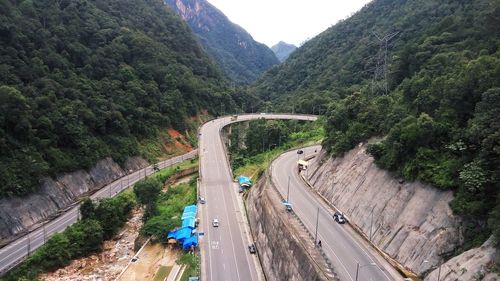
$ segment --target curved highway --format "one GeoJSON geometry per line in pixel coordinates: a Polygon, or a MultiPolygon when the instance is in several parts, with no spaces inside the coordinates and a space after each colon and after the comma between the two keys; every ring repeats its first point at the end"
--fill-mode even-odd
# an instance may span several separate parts
{"type": "Polygon", "coordinates": [[[201,280],[222,281],[235,281],[262,280],[262,273],[256,255],[251,255],[248,250],[248,246],[251,240],[245,215],[239,195],[231,173],[224,146],[220,133],[223,127],[231,123],[259,119],[288,119],[313,121],[317,118],[313,116],[282,114],[262,114],[239,115],[236,120],[231,120],[231,117],[225,117],[207,122],[201,127],[199,139],[200,163],[200,195],[205,197],[207,203],[199,206],[201,221],[199,231],[204,234],[200,239],[201,256],[202,262],[201,271],[201,280]],[[212,227],[212,219],[219,219],[220,227],[212,227]]]}
{"type": "Polygon", "coordinates": [[[274,161],[271,166],[272,172],[272,178],[281,194],[286,198],[288,193],[290,202],[293,206],[293,210],[305,225],[314,237],[316,229],[316,221],[318,221],[318,228],[317,232],[318,238],[322,243],[323,250],[333,265],[341,280],[350,281],[384,281],[397,280],[385,269],[390,267],[384,260],[379,257],[375,257],[360,241],[357,241],[352,232],[348,230],[349,226],[346,224],[341,225],[334,221],[327,205],[315,195],[300,177],[297,171],[297,162],[300,156],[301,158],[309,156],[320,150],[322,146],[316,146],[303,149],[304,153],[299,155],[296,150],[290,151],[283,154],[274,161]]]}
{"type": "MultiPolygon", "coordinates": [[[[45,243],[48,237],[55,233],[63,231],[68,226],[76,222],[79,216],[79,204],[75,203],[75,205],[71,207],[58,217],[51,221],[44,223],[43,226],[20,238],[0,249],[0,276],[26,258],[27,255],[45,243]]],[[[112,197],[150,174],[154,173],[153,166],[148,167],[138,170],[111,183],[102,188],[91,196],[92,199],[107,197],[112,197]]],[[[194,158],[198,153],[197,149],[190,152],[158,163],[158,168],[162,169],[181,162],[187,159],[194,158]]]]}

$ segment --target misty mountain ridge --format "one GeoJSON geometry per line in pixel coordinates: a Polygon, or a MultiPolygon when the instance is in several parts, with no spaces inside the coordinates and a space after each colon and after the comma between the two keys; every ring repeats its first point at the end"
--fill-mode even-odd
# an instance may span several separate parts
{"type": "Polygon", "coordinates": [[[255,41],[249,33],[239,26],[231,22],[222,12],[205,0],[165,0],[165,3],[169,6],[186,21],[200,40],[205,49],[215,60],[224,72],[232,81],[245,84],[253,81],[264,72],[279,62],[272,50],[265,45],[255,41]]]}

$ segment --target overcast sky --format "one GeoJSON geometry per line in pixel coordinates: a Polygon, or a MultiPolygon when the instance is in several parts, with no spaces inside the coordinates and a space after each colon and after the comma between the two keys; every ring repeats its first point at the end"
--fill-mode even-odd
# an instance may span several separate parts
{"type": "Polygon", "coordinates": [[[223,12],[232,22],[239,25],[249,32],[256,41],[266,44],[270,47],[282,40],[283,41],[298,46],[304,41],[317,35],[340,20],[346,18],[363,7],[363,6],[371,0],[207,0],[213,5],[223,12]]]}

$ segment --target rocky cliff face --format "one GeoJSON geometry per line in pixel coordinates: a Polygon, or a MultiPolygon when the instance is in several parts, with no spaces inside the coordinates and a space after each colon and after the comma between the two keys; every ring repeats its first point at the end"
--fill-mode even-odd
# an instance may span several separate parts
{"type": "Polygon", "coordinates": [[[18,197],[0,199],[0,242],[4,243],[10,240],[18,234],[35,227],[45,220],[57,215],[58,213],[74,204],[83,196],[91,194],[107,184],[127,174],[131,171],[135,171],[148,165],[147,161],[138,157],[134,157],[127,160],[123,168],[121,167],[110,158],[103,159],[96,164],[93,168],[88,171],[81,170],[71,173],[59,176],[54,179],[50,178],[46,178],[42,179],[39,191],[28,196],[20,198],[18,197]]]}
{"type": "Polygon", "coordinates": [[[425,273],[443,262],[443,256],[449,256],[461,243],[461,226],[459,218],[455,217],[448,205],[453,196],[451,191],[442,191],[418,182],[406,182],[396,179],[389,173],[376,167],[372,157],[365,152],[365,146],[360,146],[347,153],[343,157],[334,159],[330,158],[323,152],[318,161],[314,162],[308,170],[306,176],[317,191],[338,208],[345,213],[350,221],[358,226],[367,237],[371,237],[372,242],[408,269],[420,275],[425,273]]]}
{"type": "Polygon", "coordinates": [[[500,276],[497,274],[491,271],[491,267],[496,260],[497,262],[500,257],[498,250],[494,245],[492,237],[480,247],[469,250],[449,260],[438,268],[425,277],[424,281],[443,280],[441,281],[470,280],[497,281],[500,280],[500,276]]]}
{"type": "Polygon", "coordinates": [[[372,157],[365,152],[366,145],[360,145],[342,157],[333,159],[322,150],[318,158],[312,161],[305,176],[318,192],[332,204],[345,213],[351,223],[358,227],[375,245],[405,267],[419,275],[426,275],[425,280],[436,280],[439,274],[442,281],[469,280],[500,280],[498,274],[492,272],[492,267],[499,258],[498,250],[490,239],[481,246],[463,253],[444,262],[462,242],[461,235],[461,220],[454,216],[448,204],[453,198],[452,192],[439,190],[433,187],[417,182],[405,182],[395,178],[388,172],[377,167],[372,157]],[[441,265],[441,273],[438,272],[441,265]]]}
{"type": "Polygon", "coordinates": [[[254,80],[262,73],[279,62],[273,52],[265,45],[257,42],[241,27],[233,23],[219,10],[205,0],[164,0],[164,2],[185,20],[199,38],[202,44],[207,51],[215,60],[224,71],[229,78],[236,82],[244,83],[248,83],[254,80]]]}

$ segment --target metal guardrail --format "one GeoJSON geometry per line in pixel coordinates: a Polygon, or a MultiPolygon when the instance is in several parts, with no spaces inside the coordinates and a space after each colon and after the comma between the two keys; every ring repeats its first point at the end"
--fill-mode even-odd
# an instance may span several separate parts
{"type": "MultiPolygon", "coordinates": [[[[124,190],[132,186],[139,181],[155,173],[156,173],[155,165],[151,165],[119,178],[95,191],[91,195],[95,195],[96,198],[111,197],[115,196],[124,190]],[[109,192],[98,194],[100,192],[108,187],[109,192]],[[131,176],[136,174],[139,176],[134,176],[131,181],[131,176]]],[[[13,268],[18,265],[28,257],[33,251],[42,246],[45,242],[38,245],[31,245],[31,241],[28,237],[33,233],[40,230],[43,227],[48,223],[45,223],[31,230],[26,234],[11,242],[12,243],[16,243],[16,241],[28,240],[27,248],[30,250],[18,259],[0,270],[0,277],[4,275],[13,268]]],[[[182,162],[182,161],[194,158],[198,155],[198,150],[196,149],[191,152],[162,161],[156,164],[159,170],[163,169],[182,162]]],[[[61,212],[60,214],[65,213],[79,207],[82,197],[73,203],[61,212]]],[[[52,231],[54,232],[44,232],[45,241],[49,240],[50,236],[58,232],[58,231],[52,231]]],[[[60,230],[59,231],[63,231],[67,226],[60,230]]],[[[8,248],[8,245],[4,246],[8,248]]]]}

